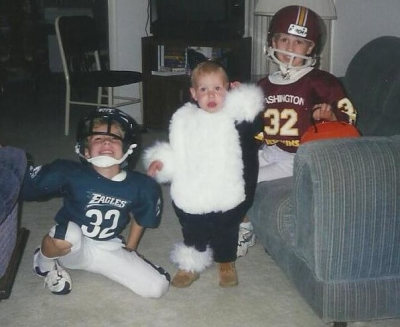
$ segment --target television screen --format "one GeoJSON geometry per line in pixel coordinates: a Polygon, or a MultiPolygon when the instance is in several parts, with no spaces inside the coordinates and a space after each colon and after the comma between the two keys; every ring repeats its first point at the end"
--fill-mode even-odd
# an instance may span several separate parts
{"type": "Polygon", "coordinates": [[[244,30],[244,0],[150,0],[150,9],[151,21],[150,30],[153,35],[158,37],[214,39],[239,38],[243,36],[244,30]]]}

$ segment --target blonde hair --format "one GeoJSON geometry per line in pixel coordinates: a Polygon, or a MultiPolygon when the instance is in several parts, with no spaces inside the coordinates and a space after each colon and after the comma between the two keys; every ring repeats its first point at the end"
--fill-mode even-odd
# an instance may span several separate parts
{"type": "Polygon", "coordinates": [[[193,70],[191,76],[191,83],[192,87],[196,87],[197,83],[198,80],[201,75],[213,73],[220,73],[222,77],[225,86],[229,85],[229,79],[227,74],[225,70],[222,66],[217,63],[213,61],[204,61],[196,66],[193,70]]]}

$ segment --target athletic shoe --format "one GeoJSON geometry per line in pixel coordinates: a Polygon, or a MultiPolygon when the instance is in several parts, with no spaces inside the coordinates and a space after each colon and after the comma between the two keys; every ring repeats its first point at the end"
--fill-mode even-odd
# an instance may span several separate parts
{"type": "Polygon", "coordinates": [[[64,295],[70,293],[72,286],[72,282],[70,276],[67,271],[60,266],[56,259],[55,261],[54,269],[49,271],[44,280],[45,287],[46,287],[54,294],[60,295],[64,295]]]}
{"type": "Polygon", "coordinates": [[[41,271],[39,264],[39,260],[40,248],[37,248],[34,253],[33,262],[33,269],[36,274],[41,277],[44,277],[44,285],[54,294],[61,295],[68,294],[71,290],[72,286],[72,282],[70,277],[67,271],[59,265],[58,261],[54,258],[54,264],[53,268],[48,271],[41,271]]]}
{"type": "Polygon", "coordinates": [[[248,223],[241,223],[239,229],[238,245],[237,250],[237,257],[245,256],[248,252],[248,248],[255,245],[255,240],[256,236],[255,236],[251,222],[246,222],[248,223]]]}

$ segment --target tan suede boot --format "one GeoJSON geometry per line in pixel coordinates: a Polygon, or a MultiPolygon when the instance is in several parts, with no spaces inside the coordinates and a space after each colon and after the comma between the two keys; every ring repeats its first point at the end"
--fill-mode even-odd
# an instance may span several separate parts
{"type": "Polygon", "coordinates": [[[195,272],[178,269],[177,273],[175,275],[172,280],[171,284],[175,287],[180,288],[184,288],[189,286],[195,281],[199,278],[199,274],[195,272]]]}
{"type": "Polygon", "coordinates": [[[230,287],[238,285],[238,279],[236,270],[235,266],[235,262],[229,262],[225,263],[220,263],[218,264],[219,270],[219,280],[220,278],[219,285],[222,287],[230,287]]]}

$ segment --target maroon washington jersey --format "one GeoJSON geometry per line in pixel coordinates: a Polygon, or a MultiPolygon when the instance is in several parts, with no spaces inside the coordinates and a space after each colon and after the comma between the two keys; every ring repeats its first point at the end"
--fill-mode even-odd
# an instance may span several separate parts
{"type": "Polygon", "coordinates": [[[330,73],[316,69],[312,70],[294,82],[286,84],[278,84],[272,83],[268,77],[264,78],[257,83],[264,90],[266,105],[263,118],[264,122],[263,133],[263,138],[267,145],[276,145],[282,149],[289,152],[296,152],[299,145],[301,137],[304,133],[312,124],[312,110],[314,105],[324,103],[330,104],[338,120],[354,123],[355,119],[355,111],[342,86],[337,78],[330,73]]]}

